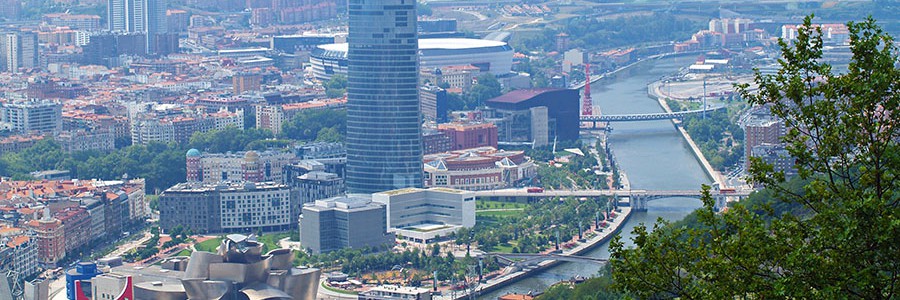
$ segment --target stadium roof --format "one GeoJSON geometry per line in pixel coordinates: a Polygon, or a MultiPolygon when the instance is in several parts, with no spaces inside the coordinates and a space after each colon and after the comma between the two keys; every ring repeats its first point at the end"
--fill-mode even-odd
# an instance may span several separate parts
{"type": "MultiPolygon", "coordinates": [[[[481,39],[459,38],[432,38],[430,39],[419,39],[419,50],[438,50],[442,49],[451,50],[467,49],[480,48],[499,47],[507,46],[507,43],[500,41],[485,40],[481,39]]],[[[348,49],[348,43],[338,43],[334,44],[319,45],[319,48],[328,51],[335,51],[347,53],[348,49]]]]}
{"type": "Polygon", "coordinates": [[[502,103],[517,103],[521,102],[526,101],[538,95],[548,92],[564,90],[565,89],[551,88],[542,88],[540,89],[529,89],[515,90],[500,96],[487,100],[487,102],[502,103]]]}

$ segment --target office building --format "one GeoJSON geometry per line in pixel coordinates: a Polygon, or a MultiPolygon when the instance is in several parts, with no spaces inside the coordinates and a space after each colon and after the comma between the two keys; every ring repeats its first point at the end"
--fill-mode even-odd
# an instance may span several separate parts
{"type": "Polygon", "coordinates": [[[418,45],[416,19],[416,2],[407,0],[360,0],[349,6],[347,136],[347,167],[346,184],[349,191],[356,193],[370,193],[406,187],[421,187],[423,183],[422,164],[421,119],[418,95],[418,45]]]}
{"type": "Polygon", "coordinates": [[[145,49],[144,53],[156,53],[158,39],[156,36],[167,33],[168,21],[166,15],[169,0],[108,0],[107,7],[107,21],[109,31],[125,33],[143,33],[145,40],[145,49]]]}
{"type": "Polygon", "coordinates": [[[21,69],[27,69],[39,67],[38,60],[39,58],[38,53],[38,37],[36,33],[30,32],[5,32],[0,34],[0,70],[7,72],[17,72],[21,69]]]}
{"type": "Polygon", "coordinates": [[[387,233],[385,205],[373,202],[368,197],[352,195],[314,201],[316,202],[304,204],[300,220],[301,244],[313,253],[322,253],[347,248],[380,247],[393,244],[394,237],[387,233]]]}
{"type": "Polygon", "coordinates": [[[426,121],[442,122],[446,122],[449,106],[448,104],[449,98],[446,90],[434,85],[428,85],[420,87],[419,96],[421,104],[421,111],[422,115],[426,121]]]}
{"type": "Polygon", "coordinates": [[[270,232],[296,229],[300,206],[298,195],[287,186],[270,182],[262,183],[242,182],[213,184],[193,183],[180,183],[166,190],[160,197],[160,227],[164,230],[170,230],[176,226],[180,225],[197,233],[254,233],[258,231],[270,232]]]}
{"type": "Polygon", "coordinates": [[[385,205],[387,214],[386,220],[389,231],[416,242],[428,243],[441,237],[445,237],[461,228],[472,228],[475,224],[475,197],[473,192],[447,188],[433,188],[427,189],[408,188],[377,193],[372,195],[373,201],[385,205]]]}
{"type": "Polygon", "coordinates": [[[745,138],[745,167],[749,170],[750,163],[750,159],[753,155],[753,151],[755,147],[766,144],[778,144],[782,143],[781,138],[784,134],[784,129],[781,122],[775,117],[770,114],[767,110],[768,109],[749,114],[747,119],[743,123],[745,138]]]}
{"type": "Polygon", "coordinates": [[[498,139],[500,144],[517,144],[532,145],[537,147],[549,145],[555,140],[566,141],[575,141],[579,138],[580,100],[579,91],[572,89],[546,89],[534,89],[516,90],[495,98],[486,101],[485,120],[494,123],[498,128],[498,139]]]}
{"type": "Polygon", "coordinates": [[[0,121],[7,124],[13,131],[23,133],[59,133],[62,128],[62,104],[53,101],[45,100],[29,100],[27,101],[20,101],[3,103],[0,109],[0,121]]]}

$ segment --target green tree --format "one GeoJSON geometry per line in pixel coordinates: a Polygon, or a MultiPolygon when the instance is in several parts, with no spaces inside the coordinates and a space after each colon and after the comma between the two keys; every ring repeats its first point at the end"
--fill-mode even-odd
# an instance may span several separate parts
{"type": "Polygon", "coordinates": [[[900,135],[900,95],[900,70],[897,66],[898,49],[893,40],[871,18],[863,22],[849,24],[852,58],[846,74],[833,74],[831,66],[823,61],[822,30],[812,27],[812,17],[807,17],[797,39],[790,45],[783,41],[779,72],[773,75],[756,75],[759,92],[750,92],[747,85],[741,85],[742,96],[752,104],[769,106],[774,115],[784,120],[787,131],[784,140],[791,155],[795,156],[800,188],[788,183],[783,173],[757,159],[751,161],[751,182],[767,186],[770,204],[738,203],[724,213],[715,213],[708,187],[704,189],[704,208],[697,212],[697,226],[667,226],[658,223],[652,232],[642,225],[635,228],[634,248],[626,248],[618,239],[611,245],[614,285],[641,298],[725,299],[729,298],[782,299],[891,299],[897,297],[900,277],[900,197],[897,178],[900,162],[897,140],[900,135]],[[773,207],[785,204],[800,207],[791,213],[777,214],[773,207]]]}
{"type": "Polygon", "coordinates": [[[284,138],[303,141],[312,141],[317,139],[322,128],[332,128],[342,135],[346,132],[346,110],[340,109],[315,109],[311,110],[305,110],[299,113],[290,120],[283,123],[281,137],[284,138]]]}
{"type": "Polygon", "coordinates": [[[343,75],[334,75],[330,80],[325,83],[326,92],[326,96],[330,98],[338,98],[343,97],[346,92],[347,84],[347,78],[343,75]]]}

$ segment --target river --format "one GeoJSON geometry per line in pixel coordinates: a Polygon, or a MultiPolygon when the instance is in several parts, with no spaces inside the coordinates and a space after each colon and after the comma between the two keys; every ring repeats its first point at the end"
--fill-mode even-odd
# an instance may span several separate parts
{"type": "MultiPolygon", "coordinates": [[[[627,175],[633,189],[676,190],[699,189],[701,184],[710,184],[709,180],[687,144],[669,121],[650,121],[629,123],[614,123],[612,133],[609,138],[610,146],[621,168],[627,175]]],[[[647,96],[647,85],[692,63],[695,56],[673,57],[643,62],[593,84],[592,89],[592,99],[606,114],[648,113],[663,111],[657,101],[647,96]]],[[[478,298],[493,299],[508,293],[526,293],[530,291],[542,291],[557,282],[579,275],[588,277],[595,275],[601,266],[589,264],[565,263],[478,298]]],[[[650,225],[659,218],[671,221],[679,220],[702,205],[699,200],[687,198],[671,198],[651,201],[647,212],[635,212],[622,229],[623,240],[630,244],[632,227],[642,223],[650,225]]],[[[609,258],[608,243],[589,252],[587,256],[609,258]]]]}

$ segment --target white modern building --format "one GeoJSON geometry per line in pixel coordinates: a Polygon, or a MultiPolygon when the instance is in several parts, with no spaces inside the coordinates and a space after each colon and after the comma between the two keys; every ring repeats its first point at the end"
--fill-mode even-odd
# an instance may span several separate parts
{"type": "Polygon", "coordinates": [[[341,196],[307,203],[303,205],[300,223],[301,245],[313,253],[321,253],[348,248],[381,247],[393,244],[394,237],[388,233],[385,224],[385,206],[370,200],[366,194],[353,194],[355,195],[341,196]]]}
{"type": "Polygon", "coordinates": [[[25,133],[31,132],[50,133],[57,133],[61,131],[62,127],[62,116],[61,114],[62,104],[54,101],[46,100],[30,100],[5,103],[0,108],[0,120],[13,131],[25,133]]]}
{"type": "MultiPolygon", "coordinates": [[[[432,38],[428,39],[419,39],[419,69],[429,70],[450,66],[460,66],[471,65],[477,67],[483,72],[487,72],[497,75],[505,75],[511,71],[513,54],[513,48],[504,42],[488,40],[463,38],[432,38]]],[[[348,63],[348,43],[343,43],[318,45],[310,54],[310,61],[315,77],[320,80],[325,81],[329,80],[333,75],[337,74],[346,76],[348,63]]]]}
{"type": "Polygon", "coordinates": [[[428,243],[434,240],[448,235],[463,227],[468,228],[474,227],[476,221],[475,214],[476,208],[474,192],[445,188],[432,188],[428,189],[414,188],[399,189],[372,194],[372,201],[386,205],[387,215],[386,221],[389,232],[393,232],[402,237],[417,242],[428,243]]]}

